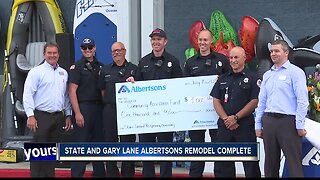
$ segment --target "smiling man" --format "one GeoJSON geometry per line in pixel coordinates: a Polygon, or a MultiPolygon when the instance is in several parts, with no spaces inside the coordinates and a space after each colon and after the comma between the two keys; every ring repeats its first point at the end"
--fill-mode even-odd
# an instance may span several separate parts
{"type": "MultiPolygon", "coordinates": [[[[23,104],[27,117],[27,127],[33,132],[33,142],[52,142],[56,143],[61,141],[63,130],[62,126],[68,131],[71,127],[71,121],[69,116],[71,115],[71,106],[67,92],[67,84],[68,76],[67,71],[59,66],[58,61],[60,56],[59,45],[55,42],[48,42],[44,47],[43,55],[45,60],[42,64],[31,69],[29,72],[24,85],[23,100],[23,104]]],[[[55,177],[55,161],[30,161],[30,175],[32,178],[55,177]]]]}
{"type": "MultiPolygon", "coordinates": [[[[225,55],[215,52],[211,49],[211,45],[213,41],[213,39],[211,31],[207,29],[203,29],[198,35],[198,42],[199,50],[198,54],[192,57],[185,62],[184,69],[184,76],[187,77],[201,76],[216,75],[220,75],[230,71],[230,66],[227,58],[225,55]]],[[[205,165],[205,161],[192,161],[189,173],[190,177],[202,177],[205,165]]],[[[205,129],[201,130],[195,130],[189,131],[190,139],[191,137],[191,142],[205,142],[205,129]]],[[[218,129],[211,129],[209,130],[211,141],[214,143],[217,130],[218,129]]]]}
{"type": "MultiPolygon", "coordinates": [[[[103,141],[102,116],[102,98],[100,90],[98,87],[98,77],[103,64],[97,60],[95,56],[96,48],[94,40],[88,37],[87,37],[82,40],[81,46],[82,58],[70,67],[69,72],[69,95],[73,111],[73,118],[74,130],[72,136],[74,142],[99,142],[103,141]]],[[[71,163],[71,177],[83,177],[86,167],[87,162],[81,161],[75,161],[71,163]]],[[[105,168],[103,162],[95,161],[92,162],[93,170],[93,177],[105,177],[105,168]]]]}
{"type": "MultiPolygon", "coordinates": [[[[245,63],[246,57],[245,50],[241,47],[235,47],[231,49],[229,58],[232,71],[221,76],[219,78],[215,84],[210,94],[213,98],[213,104],[216,111],[219,116],[218,123],[218,130],[216,138],[216,142],[257,142],[255,132],[254,123],[254,117],[253,113],[258,103],[258,95],[260,90],[259,85],[260,80],[259,80],[258,75],[245,68],[245,63]]],[[[215,177],[231,177],[235,178],[236,174],[235,163],[234,161],[216,161],[214,167],[214,171],[215,177]]],[[[247,161],[243,163],[246,178],[260,178],[261,176],[259,162],[255,161],[247,161]]]]}
{"type": "MultiPolygon", "coordinates": [[[[114,42],[111,47],[111,50],[113,62],[109,64],[104,65],[99,76],[99,80],[98,84],[102,94],[103,100],[103,120],[104,142],[118,142],[120,137],[120,142],[136,142],[136,134],[122,135],[118,137],[117,124],[116,98],[115,84],[128,81],[133,81],[136,73],[137,66],[129,61],[125,58],[126,54],[126,48],[122,42],[114,42]]],[[[135,161],[125,161],[121,162],[121,175],[119,172],[116,161],[106,161],[106,169],[107,177],[121,177],[130,178],[134,177],[135,171],[135,161]]]]}
{"type": "MultiPolygon", "coordinates": [[[[177,78],[182,77],[182,71],[179,60],[177,58],[165,51],[165,47],[168,41],[166,33],[162,29],[156,28],[158,29],[153,30],[149,36],[152,48],[152,52],[143,57],[139,62],[136,76],[136,80],[155,80],[162,79],[177,78]]],[[[173,142],[173,132],[164,132],[162,133],[155,133],[139,134],[139,142],[173,142]]],[[[163,161],[165,162],[160,162],[160,177],[172,177],[172,162],[168,161],[163,161]]],[[[154,162],[150,161],[144,161],[143,164],[143,177],[155,177],[155,169],[154,162]]]]}
{"type": "Polygon", "coordinates": [[[307,85],[305,73],[302,69],[290,62],[289,55],[290,47],[286,41],[278,39],[271,43],[270,54],[271,59],[274,64],[268,71],[264,73],[261,85],[261,90],[259,94],[259,102],[256,111],[255,124],[256,136],[263,139],[265,154],[265,161],[264,170],[266,178],[279,178],[280,160],[281,151],[282,151],[288,164],[289,176],[287,177],[304,177],[301,155],[302,153],[302,139],[307,133],[304,126],[309,104],[307,85]]]}

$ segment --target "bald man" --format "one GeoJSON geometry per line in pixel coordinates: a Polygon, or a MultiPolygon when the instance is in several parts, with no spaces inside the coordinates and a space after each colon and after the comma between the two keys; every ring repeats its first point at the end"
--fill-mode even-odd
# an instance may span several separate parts
{"type": "MultiPolygon", "coordinates": [[[[101,90],[103,101],[104,108],[103,109],[103,115],[104,131],[105,142],[119,142],[118,135],[117,126],[116,107],[116,103],[115,84],[120,82],[124,82],[128,81],[133,82],[137,69],[136,65],[126,60],[126,48],[122,42],[114,42],[111,47],[113,62],[104,66],[101,70],[99,78],[99,87],[101,90]]],[[[122,162],[121,167],[121,175],[119,172],[116,161],[106,161],[106,169],[107,177],[126,177],[133,177],[135,173],[135,166],[133,161],[126,161],[122,162]]],[[[131,134],[129,135],[120,135],[120,142],[135,142],[136,138],[136,134],[131,134]]]]}
{"type": "MultiPolygon", "coordinates": [[[[220,53],[215,52],[211,49],[211,45],[213,42],[213,37],[211,31],[207,29],[203,29],[205,30],[200,31],[198,35],[198,43],[199,49],[198,54],[190,58],[185,62],[184,67],[184,77],[206,76],[215,75],[220,75],[231,71],[230,68],[229,62],[226,56],[220,53]]],[[[191,161],[189,173],[190,177],[195,178],[199,178],[203,177],[203,173],[205,166],[205,161],[191,161]]],[[[205,135],[206,129],[201,129],[199,130],[189,130],[189,134],[192,143],[198,142],[197,143],[205,142],[205,135]]],[[[209,129],[209,133],[211,142],[215,142],[216,132],[217,134],[217,129],[209,129]]]]}
{"type": "MultiPolygon", "coordinates": [[[[219,116],[218,123],[218,130],[216,138],[216,142],[257,142],[254,124],[254,117],[253,113],[258,103],[258,96],[260,89],[259,85],[261,80],[259,79],[258,75],[248,70],[245,66],[246,55],[244,49],[241,47],[234,47],[230,52],[229,60],[232,72],[221,75],[215,84],[210,94],[213,98],[213,104],[216,111],[219,116]]],[[[235,161],[217,161],[214,165],[214,171],[215,177],[231,177],[235,178],[236,176],[235,161]]],[[[245,176],[249,178],[260,178],[261,176],[259,162],[253,161],[245,161],[247,162],[242,162],[244,167],[245,176]]]]}

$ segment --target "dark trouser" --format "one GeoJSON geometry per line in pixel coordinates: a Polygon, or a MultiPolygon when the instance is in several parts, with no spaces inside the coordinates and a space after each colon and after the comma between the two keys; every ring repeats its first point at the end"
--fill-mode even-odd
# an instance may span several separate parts
{"type": "MultiPolygon", "coordinates": [[[[202,177],[203,175],[204,168],[205,166],[205,162],[203,161],[191,161],[189,173],[190,178],[191,177],[202,177]]],[[[205,134],[206,130],[190,130],[189,133],[189,137],[190,135],[191,142],[205,142],[205,134]]],[[[210,129],[209,132],[211,138],[211,142],[215,142],[215,138],[217,133],[217,129],[210,129]]]]}
{"type": "MultiPolygon", "coordinates": [[[[65,125],[65,121],[64,116],[62,112],[60,113],[51,114],[44,112],[35,110],[34,115],[37,121],[38,127],[36,131],[33,135],[33,142],[52,142],[56,143],[61,141],[61,138],[63,131],[62,127],[65,125]]],[[[56,161],[31,161],[30,164],[30,176],[33,177],[55,177],[55,173],[56,161]]]]}
{"type": "MultiPolygon", "coordinates": [[[[106,104],[104,105],[103,114],[103,120],[104,126],[103,124],[104,130],[104,138],[105,142],[119,142],[118,137],[117,127],[116,112],[116,105],[114,104],[106,104]]],[[[106,161],[106,167],[107,177],[120,177],[119,169],[118,169],[116,161],[106,161]]]]}
{"type": "Polygon", "coordinates": [[[301,159],[302,151],[302,139],[297,133],[294,116],[287,116],[277,117],[264,114],[262,118],[263,128],[263,138],[265,154],[265,166],[264,164],[265,177],[273,177],[278,178],[279,176],[281,150],[282,150],[288,163],[289,177],[303,177],[302,158],[301,159]]]}
{"type": "MultiPolygon", "coordinates": [[[[139,134],[139,142],[167,142],[172,143],[173,139],[173,132],[167,132],[163,133],[155,133],[139,134]]],[[[172,161],[161,161],[160,164],[160,177],[172,177],[172,161]]],[[[152,161],[143,161],[143,169],[142,174],[143,172],[143,177],[155,177],[155,169],[154,162],[152,161]]]]}
{"type": "MultiPolygon", "coordinates": [[[[134,177],[135,173],[135,162],[133,161],[123,161],[121,165],[121,173],[122,177],[134,177]]],[[[132,135],[121,135],[120,138],[120,142],[135,142],[136,140],[136,135],[134,134],[132,135]]]]}
{"type": "MultiPolygon", "coordinates": [[[[232,130],[227,129],[222,120],[218,120],[218,132],[216,138],[216,142],[257,142],[254,126],[253,119],[245,119],[245,121],[251,121],[251,123],[249,122],[245,122],[249,124],[240,124],[240,126],[235,130],[230,131],[232,130]]],[[[215,177],[219,178],[221,177],[225,178],[226,177],[235,178],[236,176],[235,162],[233,161],[216,161],[214,165],[214,173],[215,177]]],[[[246,178],[261,178],[261,174],[260,170],[259,163],[258,161],[245,161],[247,162],[242,162],[243,164],[244,169],[246,178]]]]}
{"type": "MultiPolygon", "coordinates": [[[[85,124],[84,122],[84,127],[81,128],[77,126],[75,121],[74,114],[73,116],[73,120],[74,130],[72,135],[73,137],[73,142],[102,142],[103,140],[102,117],[102,104],[91,102],[86,102],[78,104],[80,105],[80,110],[84,118],[85,124]]],[[[85,161],[79,161],[75,162],[71,162],[71,176],[74,177],[83,177],[85,171],[87,162],[85,161]]],[[[92,161],[93,172],[92,176],[95,177],[105,177],[105,171],[104,162],[98,161],[94,161],[93,163],[92,161]]]]}

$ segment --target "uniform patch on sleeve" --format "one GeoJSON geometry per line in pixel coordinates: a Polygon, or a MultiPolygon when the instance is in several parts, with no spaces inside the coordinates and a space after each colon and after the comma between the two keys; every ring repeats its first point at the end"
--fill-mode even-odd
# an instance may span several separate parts
{"type": "Polygon", "coordinates": [[[72,65],[72,67],[71,65],[69,69],[71,70],[75,69],[75,65],[72,65]]]}

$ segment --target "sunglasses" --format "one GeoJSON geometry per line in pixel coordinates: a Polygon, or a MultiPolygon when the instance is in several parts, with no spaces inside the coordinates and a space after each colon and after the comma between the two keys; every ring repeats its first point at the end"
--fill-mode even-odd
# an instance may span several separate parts
{"type": "Polygon", "coordinates": [[[91,50],[95,47],[92,45],[88,45],[90,46],[81,46],[82,51],[83,50],[87,50],[87,49],[91,50]]]}

